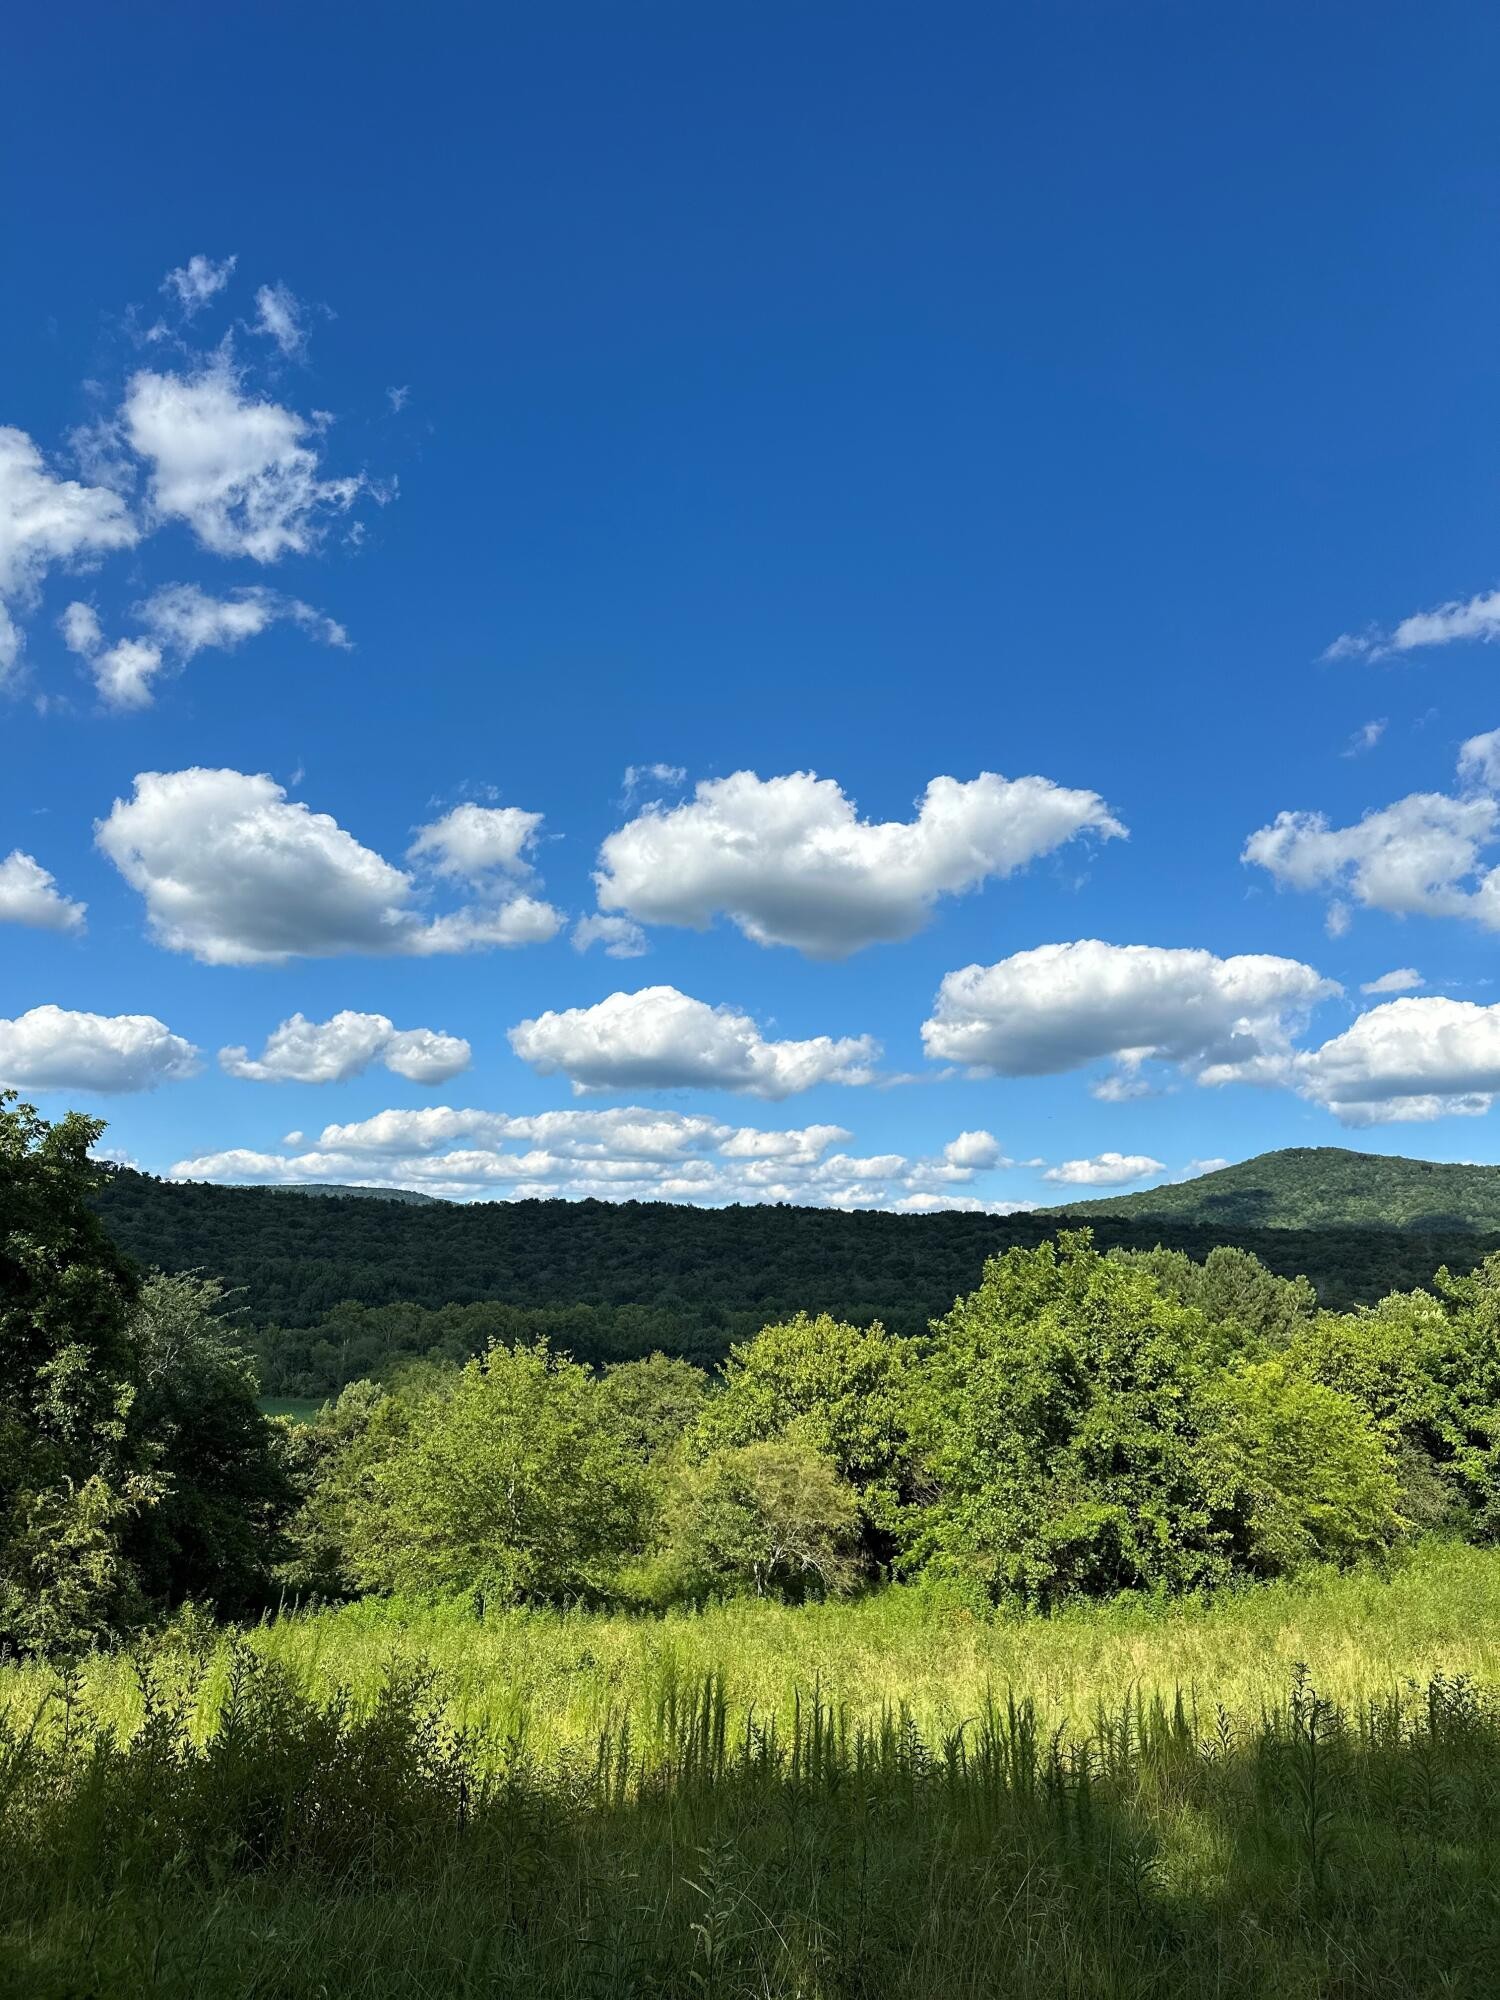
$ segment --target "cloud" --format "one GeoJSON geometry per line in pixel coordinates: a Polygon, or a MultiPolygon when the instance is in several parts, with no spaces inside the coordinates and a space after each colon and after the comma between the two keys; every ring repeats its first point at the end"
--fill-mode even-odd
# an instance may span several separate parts
{"type": "Polygon", "coordinates": [[[1500,589],[1463,600],[1451,600],[1431,610],[1410,615],[1388,632],[1373,629],[1362,634],[1342,634],[1324,651],[1324,660],[1362,657],[1375,660],[1420,649],[1467,641],[1491,642],[1500,637],[1500,589]]]}
{"type": "Polygon", "coordinates": [[[31,1089],[65,1089],[125,1092],[151,1089],[161,1082],[182,1079],[199,1070],[198,1052],[188,1041],[170,1032],[161,1021],[150,1015],[106,1016],[45,1005],[10,1020],[0,1020],[0,1084],[31,1089]]]}
{"type": "Polygon", "coordinates": [[[176,297],[185,318],[190,318],[228,285],[238,259],[233,255],[217,263],[201,253],[189,257],[185,265],[169,271],[160,289],[176,297]]]}
{"type": "Polygon", "coordinates": [[[1488,1110],[1500,1088],[1500,1008],[1435,996],[1396,999],[1362,1013],[1346,1031],[1296,1059],[1296,1085],[1301,1094],[1330,1110],[1343,1124],[1357,1126],[1391,1122],[1426,1122],[1444,1115],[1478,1115],[1488,1110]]]}
{"type": "Polygon", "coordinates": [[[940,776],[929,783],[914,822],[863,821],[838,785],[806,771],[764,780],[747,770],[726,778],[699,782],[693,799],[671,808],[652,804],[604,841],[595,878],[601,911],[623,913],[639,921],[705,928],[722,911],[755,943],[789,945],[817,959],[838,959],[878,941],[905,939],[922,927],[937,899],[1012,873],[1085,831],[1113,838],[1125,833],[1096,793],[1066,789],[1038,776],[1010,781],[987,772],[968,782],[940,776]]]}
{"type": "Polygon", "coordinates": [[[905,1196],[886,1205],[891,1211],[899,1213],[925,1213],[946,1212],[983,1213],[999,1216],[1034,1212],[1038,1205],[1029,1201],[987,1201],[976,1197],[935,1193],[919,1193],[905,1196]]]}
{"type": "Polygon", "coordinates": [[[654,785],[673,790],[680,788],[686,781],[687,773],[684,767],[663,762],[654,762],[649,764],[627,766],[623,776],[621,804],[628,809],[646,787],[654,785]]]}
{"type": "Polygon", "coordinates": [[[1001,1151],[998,1141],[985,1129],[962,1132],[943,1148],[943,1157],[950,1164],[966,1170],[991,1168],[1001,1164],[1001,1151]]]}
{"type": "Polygon", "coordinates": [[[391,1071],[413,1082],[435,1085],[447,1081],[469,1067],[472,1053],[468,1041],[424,1028],[400,1030],[384,1015],[343,1010],[324,1023],[311,1022],[298,1012],[282,1023],[268,1038],[260,1057],[251,1060],[244,1047],[226,1047],[219,1052],[220,1066],[232,1077],[256,1081],[322,1084],[347,1081],[378,1061],[391,1071]]]}
{"type": "Polygon", "coordinates": [[[97,654],[91,661],[91,669],[100,697],[108,706],[123,710],[137,710],[150,706],[154,698],[152,683],[163,665],[161,649],[150,641],[127,638],[97,654]]]}
{"type": "Polygon", "coordinates": [[[1223,1157],[1213,1157],[1205,1159],[1192,1159],[1187,1167],[1176,1179],[1179,1183],[1194,1180],[1208,1174],[1219,1172],[1230,1166],[1233,1162],[1223,1157]]]}
{"type": "Polygon", "coordinates": [[[23,641],[15,619],[15,611],[29,609],[35,602],[46,573],[54,565],[75,565],[136,544],[140,531],[121,495],[108,488],[55,477],[47,468],[35,443],[21,430],[0,425],[0,684],[16,666],[23,641]]]}
{"type": "Polygon", "coordinates": [[[256,294],[257,317],[255,331],[273,340],[284,356],[295,359],[306,351],[307,337],[298,300],[285,283],[260,286],[256,294]]]}
{"type": "Polygon", "coordinates": [[[595,943],[603,944],[606,956],[618,959],[633,958],[645,955],[650,949],[642,927],[627,918],[594,914],[580,918],[573,927],[571,939],[575,951],[585,952],[595,943]]]}
{"type": "MultiPolygon", "coordinates": [[[[1433,793],[1413,794],[1367,814],[1355,825],[1337,829],[1320,813],[1288,810],[1250,836],[1240,858],[1269,872],[1279,887],[1302,891],[1324,891],[1394,915],[1466,916],[1492,929],[1500,928],[1500,870],[1481,867],[1481,855],[1500,831],[1500,800],[1475,790],[1460,796],[1433,793]]],[[[1488,776],[1493,745],[1489,736],[1470,739],[1461,752],[1460,770],[1465,777],[1488,776]]],[[[1348,931],[1348,905],[1335,900],[1328,916],[1331,936],[1348,931]]]]}
{"type": "Polygon", "coordinates": [[[1347,758],[1356,757],[1374,748],[1383,736],[1388,725],[1385,718],[1367,721],[1352,733],[1342,755],[1347,758]]]}
{"type": "Polygon", "coordinates": [[[1058,1074],[1106,1057],[1118,1059],[1124,1071],[1118,1087],[1099,1086],[1107,1097],[1134,1096],[1139,1066],[1148,1059],[1178,1065],[1200,1081],[1270,1080],[1289,1052],[1289,1034],[1311,1007],[1340,989],[1302,962],[1261,954],[1220,959],[1208,951],[1082,941],[1037,947],[988,966],[972,965],[946,975],[922,1034],[927,1056],[983,1073],[1013,1076],[1058,1074]]]}
{"type": "Polygon", "coordinates": [[[1361,985],[1360,990],[1364,995],[1381,995],[1407,992],[1423,986],[1426,982],[1415,968],[1403,967],[1395,969],[1361,985]]]}
{"type": "Polygon", "coordinates": [[[133,610],[152,636],[127,638],[106,649],[98,616],[91,606],[77,601],[68,605],[58,622],[68,649],[88,660],[101,698],[111,707],[137,709],[151,705],[154,679],[162,670],[168,655],[183,664],[205,648],[232,649],[278,620],[289,620],[324,643],[347,648],[349,641],[342,627],[303,602],[264,588],[243,587],[222,598],[214,598],[192,584],[173,584],[159,588],[133,610]]]}
{"type": "Polygon", "coordinates": [[[716,1088],[777,1100],[823,1083],[864,1084],[870,1082],[881,1048],[870,1036],[768,1040],[751,1017],[728,1006],[713,1007],[664,984],[632,993],[616,992],[594,1006],[547,1013],[513,1027],[508,1038],[517,1055],[543,1075],[565,1074],[576,1092],[631,1089],[716,1088]]]}
{"type": "Polygon", "coordinates": [[[194,375],[140,371],[129,382],[120,415],[121,430],[132,451],[150,467],[148,506],[155,522],[183,522],[203,546],[218,555],[271,563],[288,554],[307,554],[319,544],[330,516],[348,511],[367,483],[362,476],[325,479],[313,441],[320,435],[320,425],[280,405],[244,394],[239,376],[222,354],[194,375]]]}
{"type": "Polygon", "coordinates": [[[1500,730],[1492,730],[1468,739],[1461,745],[1457,766],[1460,779],[1473,786],[1490,789],[1500,789],[1500,730]]]}
{"type": "Polygon", "coordinates": [[[480,881],[496,871],[518,877],[532,873],[529,852],[533,849],[544,815],[511,807],[493,808],[464,803],[420,830],[408,853],[408,858],[426,862],[438,875],[480,881]]]}
{"type": "Polygon", "coordinates": [[[283,788],[266,775],[196,768],[137,775],[133,798],[117,801],[96,828],[97,845],[145,900],[150,931],[160,944],[213,964],[280,963],[293,956],[331,956],[351,953],[425,955],[536,942],[554,935],[562,921],[551,907],[525,895],[428,918],[419,911],[415,878],[362,845],[330,816],[289,801],[283,788]]]}
{"type": "Polygon", "coordinates": [[[1069,1160],[1047,1170],[1042,1178],[1051,1183],[1081,1186],[1117,1186],[1165,1172],[1165,1164],[1146,1155],[1127,1155],[1107,1150],[1096,1157],[1069,1160]]]}
{"type": "MultiPolygon", "coordinates": [[[[592,1198],[606,1200],[673,1200],[704,1204],[791,1202],[846,1209],[976,1208],[999,1213],[1024,1204],[994,1203],[951,1191],[969,1175],[949,1162],[890,1154],[859,1156],[842,1150],[852,1135],[840,1126],[821,1124],[783,1130],[738,1126],[698,1114],[634,1107],[553,1111],[518,1116],[477,1109],[388,1110],[356,1123],[328,1125],[311,1148],[279,1154],[236,1148],[185,1159],[172,1168],[174,1177],[228,1181],[342,1181],[368,1185],[413,1186],[462,1198],[592,1198]]],[[[303,1145],[300,1133],[286,1143],[303,1145]]]]}
{"type": "Polygon", "coordinates": [[[103,631],[96,611],[86,603],[75,601],[68,604],[58,621],[59,630],[68,649],[77,655],[88,657],[102,648],[104,643],[103,631]]]}
{"type": "Polygon", "coordinates": [[[155,638],[184,662],[206,648],[230,650],[277,622],[288,621],[326,645],[345,650],[350,642],[343,627],[302,601],[263,587],[240,587],[222,598],[209,595],[196,585],[177,583],[160,587],[135,607],[135,613],[155,638]]]}
{"type": "Polygon", "coordinates": [[[388,387],[385,392],[393,414],[399,414],[406,406],[409,399],[410,388],[406,385],[388,387]]]}
{"type": "Polygon", "coordinates": [[[11,922],[65,933],[82,931],[85,927],[86,904],[66,898],[58,890],[54,877],[30,855],[16,848],[0,864],[0,922],[11,922]]]}

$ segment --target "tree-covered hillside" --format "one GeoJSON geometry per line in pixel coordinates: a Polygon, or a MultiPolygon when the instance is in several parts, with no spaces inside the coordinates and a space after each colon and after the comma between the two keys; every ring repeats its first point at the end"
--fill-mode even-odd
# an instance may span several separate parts
{"type": "Polygon", "coordinates": [[[1360,1153],[1340,1147],[1280,1149],[1180,1184],[1121,1196],[1067,1202],[1064,1212],[1081,1218],[1161,1219],[1235,1229],[1346,1229],[1353,1226],[1420,1231],[1436,1235],[1460,1231],[1500,1231],[1500,1167],[1443,1163],[1360,1153]]]}
{"type": "MultiPolygon", "coordinates": [[[[364,1317],[357,1333],[340,1307],[459,1309],[485,1303],[510,1308],[504,1337],[519,1337],[516,1308],[582,1359],[611,1361],[658,1348],[708,1361],[768,1320],[806,1309],[918,1334],[978,1280],[985,1258],[1012,1246],[1031,1247],[1057,1231],[1057,1215],[900,1215],[768,1206],[702,1209],[664,1203],[538,1202],[404,1206],[351,1197],[298,1201],[282,1191],[168,1183],[122,1169],[111,1172],[97,1201],[112,1235],[138,1262],[170,1271],[208,1271],[238,1290],[239,1303],[257,1330],[266,1388],[285,1394],[323,1374],[308,1357],[318,1342],[361,1352],[361,1367],[378,1366],[382,1323],[364,1317]],[[285,1346],[287,1368],[270,1365],[285,1346]]],[[[1500,1241],[1463,1226],[1438,1230],[1242,1228],[1216,1219],[1140,1219],[1107,1211],[1093,1224],[1101,1248],[1175,1246],[1199,1258],[1224,1241],[1250,1249],[1281,1276],[1308,1275],[1326,1304],[1341,1307],[1428,1282],[1439,1264],[1468,1269],[1500,1241]]],[[[406,1313],[397,1347],[425,1349],[406,1313]]]]}

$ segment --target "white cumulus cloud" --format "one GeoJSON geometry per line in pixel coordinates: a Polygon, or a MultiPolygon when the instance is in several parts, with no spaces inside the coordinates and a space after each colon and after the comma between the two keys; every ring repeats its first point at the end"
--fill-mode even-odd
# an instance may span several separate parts
{"type": "Polygon", "coordinates": [[[466,802],[420,830],[409,851],[409,858],[426,862],[437,874],[478,881],[497,871],[518,877],[531,874],[530,854],[544,815],[514,807],[484,807],[466,802]]]}
{"type": "Polygon", "coordinates": [[[1425,984],[1425,980],[1415,968],[1401,966],[1361,985],[1360,991],[1367,995],[1382,995],[1408,992],[1421,987],[1425,984]]]}
{"type": "Polygon", "coordinates": [[[120,429],[131,450],[150,467],[148,505],[156,522],[183,522],[203,546],[218,555],[272,563],[287,554],[306,554],[320,542],[330,516],[348,511],[366,483],[362,476],[324,477],[317,447],[321,425],[287,408],[247,393],[229,362],[222,355],[194,374],[139,372],[129,382],[120,415],[120,429]]]}
{"type": "Polygon", "coordinates": [[[1051,1183],[1089,1187],[1121,1185],[1165,1172],[1165,1164],[1147,1155],[1128,1155],[1113,1151],[1106,1151],[1094,1157],[1069,1160],[1047,1170],[1043,1178],[1051,1183]]]}
{"type": "Polygon", "coordinates": [[[36,444],[20,429],[0,425],[0,684],[16,666],[23,642],[14,614],[33,607],[47,570],[56,565],[77,565],[134,545],[141,534],[123,498],[110,488],[59,478],[48,469],[36,444]]]}
{"type": "Polygon", "coordinates": [[[251,1059],[245,1047],[226,1047],[219,1052],[220,1065],[229,1075],[246,1080],[321,1084],[347,1081],[378,1061],[387,1069],[414,1082],[434,1085],[447,1081],[470,1066],[471,1048],[466,1040],[425,1028],[398,1030],[387,1016],[346,1010],[319,1024],[298,1013],[281,1023],[269,1037],[259,1057],[251,1059]]]}
{"type": "Polygon", "coordinates": [[[194,585],[177,583],[161,587],[133,608],[149,636],[131,636],[106,648],[100,621],[92,606],[77,601],[68,605],[58,622],[68,648],[88,661],[102,699],[113,708],[143,708],[155,698],[152,683],[170,658],[182,665],[206,648],[231,650],[277,621],[289,621],[327,645],[343,648],[350,643],[342,627],[301,601],[261,587],[243,587],[220,599],[194,585]]]}
{"type": "Polygon", "coordinates": [[[594,1006],[549,1012],[517,1024],[508,1037],[515,1052],[542,1075],[565,1074],[579,1093],[590,1090],[698,1087],[737,1091],[776,1100],[825,1082],[868,1084],[881,1049],[871,1036],[768,1040],[751,1017],[728,1006],[712,1006],[668,986],[653,986],[634,993],[616,992],[594,1006]]]}
{"type": "Polygon", "coordinates": [[[551,907],[528,896],[429,917],[421,911],[414,878],[357,841],[332,818],[291,800],[269,776],[194,768],[181,772],[139,774],[132,798],[118,801],[96,829],[97,844],[144,899],[151,932],[166,947],[214,964],[278,963],[294,956],[329,956],[351,953],[426,955],[540,941],[555,934],[562,921],[551,907]]]}
{"type": "Polygon", "coordinates": [[[1444,1115],[1478,1115],[1488,1110],[1500,1088],[1500,1005],[1488,1006],[1435,995],[1391,1000],[1360,1015],[1347,1030],[1297,1059],[1296,1084],[1301,1093],[1330,1110],[1345,1124],[1359,1126],[1390,1122],[1425,1122],[1444,1115]]]}
{"type": "Polygon", "coordinates": [[[370,1185],[413,1186],[461,1198],[515,1199],[539,1197],[685,1201],[700,1204],[795,1202],[844,1209],[971,1209],[1002,1213],[1019,1206],[952,1192],[967,1174],[946,1160],[914,1159],[897,1153],[860,1155],[844,1151],[851,1134],[827,1123],[780,1130],[738,1126],[698,1114],[649,1110],[638,1106],[514,1115],[477,1109],[386,1110],[360,1122],[328,1125],[310,1147],[298,1133],[284,1143],[302,1150],[273,1153],[235,1147],[182,1160],[171,1171],[178,1178],[232,1181],[343,1181],[370,1185]]]}
{"type": "Polygon", "coordinates": [[[939,897],[971,890],[990,878],[1007,876],[1086,831],[1113,838],[1125,833],[1097,793],[1066,789],[1041,776],[1009,780],[986,772],[971,781],[934,777],[912,822],[864,821],[837,783],[804,771],[764,780],[747,770],[728,777],[700,782],[692,799],[670,808],[652,804],[603,842],[596,879],[599,907],[644,922],[704,928],[722,912],[756,943],[789,945],[815,958],[838,959],[875,942],[908,938],[922,926],[939,897]]]}
{"type": "Polygon", "coordinates": [[[0,1083],[27,1089],[66,1089],[123,1092],[148,1090],[160,1083],[190,1076],[199,1069],[198,1050],[152,1015],[103,1015],[44,1005],[10,1020],[0,1019],[0,1083]]]}
{"type": "Polygon", "coordinates": [[[1259,954],[1222,959],[1203,949],[1118,946],[1091,939],[1031,948],[989,966],[972,965],[946,975],[922,1033],[927,1056],[985,1073],[1014,1076],[1056,1074],[1110,1057],[1122,1064],[1122,1079],[1106,1096],[1134,1096],[1139,1066],[1148,1059],[1180,1066],[1205,1083],[1267,1075],[1288,1056],[1291,1033],[1312,1006],[1340,989],[1300,961],[1259,954]]]}
{"type": "MultiPolygon", "coordinates": [[[[1241,859],[1267,870],[1280,888],[1332,895],[1328,929],[1336,936],[1348,929],[1348,902],[1396,915],[1463,916],[1500,929],[1500,872],[1481,859],[1500,831],[1500,801],[1483,791],[1456,796],[1437,793],[1412,794],[1345,827],[1332,827],[1323,813],[1287,810],[1249,837],[1241,859]]],[[[1487,738],[1475,738],[1465,748],[1464,776],[1475,776],[1487,738]]]]}
{"type": "Polygon", "coordinates": [[[79,932],[85,927],[86,904],[62,896],[53,876],[32,856],[16,848],[0,864],[0,922],[12,922],[35,928],[64,932],[79,932]]]}

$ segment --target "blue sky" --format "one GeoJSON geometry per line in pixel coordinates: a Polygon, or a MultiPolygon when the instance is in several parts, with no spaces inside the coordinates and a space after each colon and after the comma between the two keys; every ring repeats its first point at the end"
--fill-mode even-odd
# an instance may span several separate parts
{"type": "Polygon", "coordinates": [[[1473,6],[848,7],[261,8],[33,11],[13,29],[6,310],[0,317],[0,729],[0,1075],[44,1106],[106,1115],[109,1144],[150,1169],[234,1179],[396,1180],[446,1191],[1007,1206],[1142,1185],[1278,1145],[1327,1143],[1493,1161],[1500,1072],[1500,748],[1497,435],[1497,22],[1473,6]]]}

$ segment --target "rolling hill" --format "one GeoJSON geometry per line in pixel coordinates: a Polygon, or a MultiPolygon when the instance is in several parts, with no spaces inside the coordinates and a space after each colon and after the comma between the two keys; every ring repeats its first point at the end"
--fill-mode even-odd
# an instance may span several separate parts
{"type": "Polygon", "coordinates": [[[1500,1166],[1461,1165],[1363,1153],[1341,1148],[1283,1148],[1186,1182],[1121,1196],[1070,1201],[1047,1214],[1212,1225],[1234,1230],[1379,1228],[1434,1233],[1500,1231],[1500,1166]]]}

